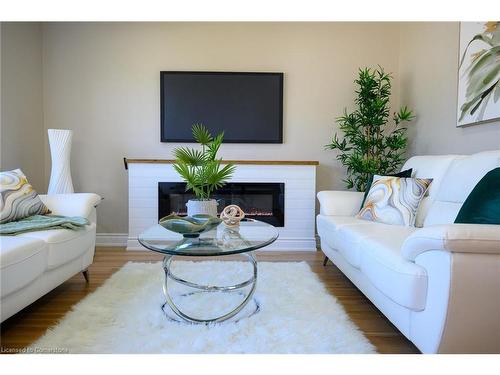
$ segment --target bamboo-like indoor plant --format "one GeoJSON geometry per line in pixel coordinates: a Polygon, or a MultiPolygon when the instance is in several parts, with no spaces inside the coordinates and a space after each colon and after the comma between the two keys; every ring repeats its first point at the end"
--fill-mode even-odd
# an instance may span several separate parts
{"type": "Polygon", "coordinates": [[[355,100],[357,108],[349,114],[345,108],[343,116],[336,119],[342,134],[339,139],[338,132],[334,134],[330,144],[324,146],[328,149],[340,151],[336,157],[346,169],[346,177],[344,181],[348,189],[354,188],[358,191],[364,191],[369,188],[368,182],[373,174],[385,175],[396,171],[404,161],[407,145],[406,127],[402,125],[415,117],[410,109],[404,106],[392,114],[392,125],[389,121],[390,117],[391,75],[385,72],[380,66],[376,69],[365,68],[359,70],[358,77],[355,81],[358,87],[356,91],[357,96],[355,100]]]}
{"type": "Polygon", "coordinates": [[[206,127],[201,124],[194,124],[192,127],[192,133],[195,141],[200,144],[201,149],[196,149],[185,147],[175,148],[174,153],[175,159],[174,168],[186,183],[186,191],[191,190],[195,195],[197,199],[192,199],[187,202],[187,212],[189,216],[200,214],[205,214],[213,216],[217,216],[217,201],[211,198],[211,194],[218,188],[222,187],[231,177],[235,170],[235,166],[229,163],[222,166],[222,159],[217,159],[217,153],[222,143],[224,135],[223,132],[214,137],[210,133],[206,127]]]}

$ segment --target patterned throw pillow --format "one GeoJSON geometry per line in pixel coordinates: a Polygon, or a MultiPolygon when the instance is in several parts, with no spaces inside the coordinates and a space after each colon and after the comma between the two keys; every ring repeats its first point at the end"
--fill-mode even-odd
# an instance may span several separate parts
{"type": "MultiPolygon", "coordinates": [[[[360,209],[362,208],[365,202],[369,192],[369,190],[372,185],[374,177],[374,174],[371,174],[368,179],[367,181],[366,190],[363,199],[360,209]]],[[[411,167],[410,169],[404,170],[397,173],[391,174],[387,174],[387,176],[398,177],[403,177],[408,178],[406,177],[411,177],[413,169],[411,167]]]]}
{"type": "Polygon", "coordinates": [[[417,210],[424,195],[433,179],[405,178],[375,175],[373,182],[364,205],[358,214],[357,218],[389,224],[409,226],[414,226],[415,224],[417,210]]]}
{"type": "Polygon", "coordinates": [[[43,203],[37,193],[29,183],[26,177],[20,169],[17,169],[12,171],[0,172],[0,223],[5,223],[25,218],[36,214],[43,215],[51,212],[43,203]]]}

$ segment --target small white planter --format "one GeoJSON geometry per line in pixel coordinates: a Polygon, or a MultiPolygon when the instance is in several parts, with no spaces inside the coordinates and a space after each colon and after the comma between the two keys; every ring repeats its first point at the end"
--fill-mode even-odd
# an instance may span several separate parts
{"type": "Polygon", "coordinates": [[[209,215],[215,217],[217,216],[217,207],[218,203],[214,198],[209,200],[190,200],[186,203],[188,216],[192,216],[198,214],[204,214],[209,215]]]}

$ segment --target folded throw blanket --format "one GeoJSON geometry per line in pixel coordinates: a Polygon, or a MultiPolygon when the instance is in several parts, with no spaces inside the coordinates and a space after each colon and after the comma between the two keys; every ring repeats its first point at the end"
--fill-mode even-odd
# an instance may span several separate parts
{"type": "Polygon", "coordinates": [[[55,229],[66,229],[77,230],[91,223],[85,217],[70,217],[54,215],[35,215],[18,221],[14,221],[3,224],[0,224],[0,235],[13,235],[27,232],[44,230],[55,229]]]}

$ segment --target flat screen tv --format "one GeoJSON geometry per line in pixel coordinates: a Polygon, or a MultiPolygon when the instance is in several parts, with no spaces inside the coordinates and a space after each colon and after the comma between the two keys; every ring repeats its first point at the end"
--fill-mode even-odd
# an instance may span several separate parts
{"type": "Polygon", "coordinates": [[[283,143],[283,73],[211,72],[162,71],[160,76],[161,84],[161,142],[193,142],[191,131],[191,126],[196,123],[203,123],[214,135],[224,130],[224,142],[233,143],[283,143]]]}

